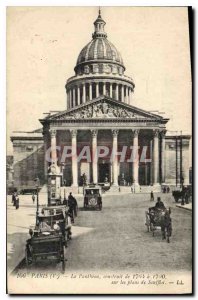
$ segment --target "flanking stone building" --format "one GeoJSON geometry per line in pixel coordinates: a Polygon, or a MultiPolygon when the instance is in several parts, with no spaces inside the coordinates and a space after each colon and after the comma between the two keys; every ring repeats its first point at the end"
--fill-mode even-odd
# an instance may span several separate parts
{"type": "Polygon", "coordinates": [[[125,67],[120,53],[108,39],[104,29],[105,23],[100,13],[94,24],[95,30],[92,36],[92,40],[81,50],[74,69],[75,75],[68,79],[65,86],[67,95],[66,109],[55,114],[49,113],[45,118],[40,120],[43,129],[27,133],[16,133],[11,137],[14,151],[14,183],[16,187],[31,186],[34,182],[35,177],[39,176],[42,185],[47,182],[47,175],[50,163],[46,161],[44,155],[49,147],[53,147],[51,155],[61,174],[63,183],[74,191],[79,191],[78,187],[82,184],[82,174],[86,174],[88,183],[102,183],[107,180],[115,191],[120,186],[129,187],[133,186],[136,192],[140,191],[160,190],[162,185],[179,186],[183,181],[184,185],[189,185],[189,142],[191,137],[187,135],[171,135],[167,133],[166,126],[168,119],[156,114],[134,107],[133,96],[135,85],[132,79],[125,74],[125,67]],[[66,146],[72,146],[78,155],[86,145],[90,147],[92,158],[90,162],[86,157],[78,161],[76,154],[61,161],[62,150],[66,146]],[[93,154],[97,146],[106,147],[111,150],[120,152],[127,145],[124,162],[118,155],[112,161],[109,153],[95,161],[93,154]],[[130,146],[139,147],[139,157],[145,151],[146,161],[137,160],[130,161],[130,146]]]}

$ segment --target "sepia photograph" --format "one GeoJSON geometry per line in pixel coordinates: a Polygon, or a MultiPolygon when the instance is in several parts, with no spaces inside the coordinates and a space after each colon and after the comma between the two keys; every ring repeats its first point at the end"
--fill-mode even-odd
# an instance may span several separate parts
{"type": "Polygon", "coordinates": [[[192,7],[80,6],[12,6],[6,8],[6,45],[7,143],[6,166],[7,218],[7,294],[143,294],[193,294],[192,255],[192,96],[191,41],[192,7]]]}

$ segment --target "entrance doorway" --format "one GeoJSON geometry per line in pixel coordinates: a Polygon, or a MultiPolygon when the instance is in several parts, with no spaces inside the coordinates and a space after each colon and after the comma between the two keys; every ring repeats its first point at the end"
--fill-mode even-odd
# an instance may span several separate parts
{"type": "Polygon", "coordinates": [[[99,163],[98,166],[98,182],[100,183],[105,182],[105,178],[107,178],[107,180],[109,183],[111,179],[110,176],[110,163],[99,163]]]}

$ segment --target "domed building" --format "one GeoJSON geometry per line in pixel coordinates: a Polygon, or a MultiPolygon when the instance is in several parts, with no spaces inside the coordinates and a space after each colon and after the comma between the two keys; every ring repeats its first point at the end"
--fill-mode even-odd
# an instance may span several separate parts
{"type": "Polygon", "coordinates": [[[92,36],[92,40],[82,49],[78,57],[76,65],[74,69],[75,73],[75,76],[68,79],[66,86],[67,96],[68,101],[67,106],[68,108],[72,108],[103,95],[115,100],[123,102],[128,104],[132,104],[132,95],[135,86],[132,79],[124,75],[125,67],[120,53],[112,43],[108,41],[104,28],[106,23],[102,18],[100,11],[98,17],[94,23],[95,30],[92,36]]]}
{"type": "Polygon", "coordinates": [[[94,24],[94,32],[91,40],[80,52],[74,69],[75,75],[68,79],[65,86],[67,96],[66,109],[54,114],[50,113],[40,121],[43,127],[42,132],[38,130],[31,133],[17,134],[11,137],[13,144],[15,160],[15,186],[31,185],[37,174],[41,178],[42,185],[46,185],[49,172],[53,171],[59,178],[58,188],[62,191],[62,186],[68,186],[67,190],[81,193],[83,184],[92,183],[107,187],[114,191],[144,192],[161,191],[161,185],[189,184],[189,165],[188,156],[190,136],[166,136],[166,126],[168,119],[156,114],[134,107],[133,96],[135,85],[132,79],[124,74],[126,69],[121,55],[117,48],[108,40],[105,30],[105,23],[100,12],[94,24]],[[24,175],[24,168],[29,170],[29,177],[24,175]]]}

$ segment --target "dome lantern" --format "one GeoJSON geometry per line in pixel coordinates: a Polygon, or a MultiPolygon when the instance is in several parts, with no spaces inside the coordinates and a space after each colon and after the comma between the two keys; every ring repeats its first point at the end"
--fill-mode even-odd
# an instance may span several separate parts
{"type": "Polygon", "coordinates": [[[106,23],[102,18],[101,15],[101,11],[99,8],[99,13],[98,17],[94,23],[95,31],[92,36],[93,38],[93,39],[101,37],[106,38],[107,38],[107,35],[104,30],[104,25],[105,27],[106,23]]]}

